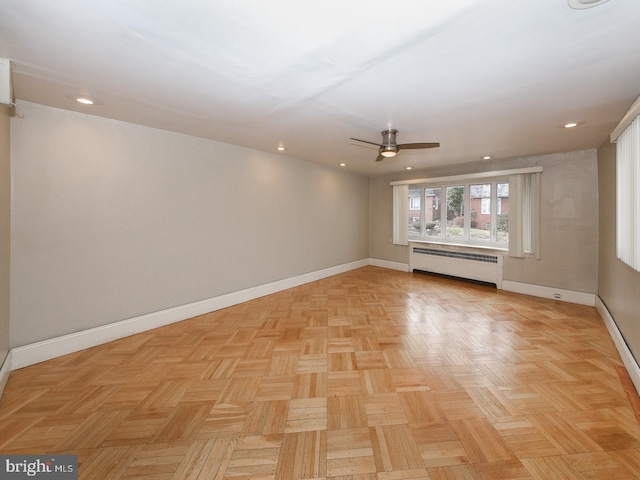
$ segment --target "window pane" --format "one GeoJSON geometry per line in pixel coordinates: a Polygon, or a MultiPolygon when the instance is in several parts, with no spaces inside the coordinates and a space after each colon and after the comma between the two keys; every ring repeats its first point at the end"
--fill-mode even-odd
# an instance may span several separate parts
{"type": "Polygon", "coordinates": [[[463,208],[464,186],[456,186],[454,187],[446,187],[447,215],[446,237],[464,239],[464,212],[463,208]]]}
{"type": "Polygon", "coordinates": [[[409,189],[409,201],[408,224],[408,235],[413,237],[420,236],[421,232],[420,219],[420,211],[421,189],[409,189]]]}
{"type": "Polygon", "coordinates": [[[491,241],[491,184],[480,184],[478,185],[470,185],[470,239],[477,241],[491,241]]]}
{"type": "Polygon", "coordinates": [[[441,188],[427,188],[425,191],[425,231],[426,235],[435,236],[439,236],[442,234],[441,227],[441,210],[440,206],[441,188]]]}
{"type": "Polygon", "coordinates": [[[509,243],[509,183],[498,183],[497,188],[497,243],[509,243]]]}
{"type": "Polygon", "coordinates": [[[490,211],[491,206],[490,202],[490,198],[481,198],[481,214],[483,215],[487,215],[491,213],[491,209],[490,211]]]}

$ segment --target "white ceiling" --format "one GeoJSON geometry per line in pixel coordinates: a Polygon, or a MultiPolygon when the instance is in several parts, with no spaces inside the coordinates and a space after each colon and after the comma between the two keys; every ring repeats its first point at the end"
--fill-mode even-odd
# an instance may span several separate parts
{"type": "Polygon", "coordinates": [[[596,148],[603,142],[640,92],[640,0],[612,0],[590,9],[571,9],[567,0],[411,0],[387,1],[325,0],[317,3],[300,0],[1,0],[0,5],[0,56],[13,60],[14,97],[51,106],[95,114],[271,152],[281,143],[288,149],[281,154],[334,166],[344,162],[349,170],[369,175],[455,163],[479,162],[486,153],[497,158],[596,148]],[[440,149],[403,151],[393,159],[376,162],[377,148],[348,140],[352,137],[378,142],[381,130],[391,127],[399,130],[398,143],[439,141],[440,149]],[[89,107],[76,103],[74,96],[88,95],[100,103],[89,107]],[[571,130],[558,127],[571,120],[585,123],[571,130]]]}

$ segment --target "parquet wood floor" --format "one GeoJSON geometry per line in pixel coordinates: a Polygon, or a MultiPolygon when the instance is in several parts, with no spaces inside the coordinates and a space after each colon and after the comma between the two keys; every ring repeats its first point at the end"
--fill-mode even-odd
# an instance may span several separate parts
{"type": "Polygon", "coordinates": [[[437,277],[367,267],[12,372],[0,406],[0,453],[77,453],[81,479],[235,479],[333,479],[338,480],[465,479],[640,479],[640,427],[618,374],[622,364],[596,309],[498,291],[490,288],[437,277]]]}

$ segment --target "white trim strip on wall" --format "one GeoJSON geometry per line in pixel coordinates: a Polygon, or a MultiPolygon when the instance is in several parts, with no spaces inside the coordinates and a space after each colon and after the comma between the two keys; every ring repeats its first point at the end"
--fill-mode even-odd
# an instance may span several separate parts
{"type": "Polygon", "coordinates": [[[524,294],[533,296],[589,306],[595,306],[596,294],[567,290],[552,287],[521,283],[507,280],[503,280],[503,290],[508,292],[524,294]]]}
{"type": "Polygon", "coordinates": [[[370,258],[369,263],[370,265],[389,269],[396,270],[404,272],[409,272],[409,265],[405,263],[395,262],[372,258],[370,258]]]}
{"type": "MultiPolygon", "coordinates": [[[[70,334],[12,349],[0,370],[0,395],[11,371],[132,335],[225,308],[281,291],[369,265],[401,271],[409,273],[409,264],[369,258],[317,271],[189,304],[70,334]]],[[[602,316],[609,313],[603,305],[596,305],[596,295],[504,280],[502,290],[596,307],[602,316]]],[[[640,371],[629,351],[626,361],[622,351],[620,353],[636,388],[640,387],[640,371]],[[632,368],[638,373],[632,374],[632,368]]],[[[609,314],[610,321],[605,319],[611,335],[619,350],[626,345],[622,339],[622,347],[613,335],[621,336],[609,314]]]]}
{"type": "Polygon", "coordinates": [[[616,324],[608,309],[598,295],[596,302],[596,308],[603,320],[606,326],[632,382],[639,393],[640,391],[640,368],[616,324]]]}
{"type": "Polygon", "coordinates": [[[215,311],[281,291],[325,278],[369,265],[369,259],[362,260],[340,265],[220,296],[160,311],[54,338],[15,348],[11,350],[13,357],[10,369],[14,370],[129,336],[215,311]]]}
{"type": "MultiPolygon", "coordinates": [[[[508,292],[523,294],[543,298],[551,299],[571,303],[589,306],[596,306],[596,295],[590,293],[561,289],[553,287],[544,286],[529,284],[507,280],[502,280],[502,285],[501,289],[508,292]]],[[[410,271],[410,266],[407,264],[397,264],[395,270],[410,271]]],[[[382,264],[378,266],[386,266],[382,264]]]]}
{"type": "Polygon", "coordinates": [[[2,396],[5,387],[9,378],[9,375],[12,369],[12,353],[13,352],[9,351],[0,369],[0,397],[2,396]]]}

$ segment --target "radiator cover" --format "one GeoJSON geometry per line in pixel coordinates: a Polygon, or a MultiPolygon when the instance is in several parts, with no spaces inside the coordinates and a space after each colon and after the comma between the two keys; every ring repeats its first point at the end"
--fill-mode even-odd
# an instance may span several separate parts
{"type": "Polygon", "coordinates": [[[441,248],[434,248],[421,245],[410,245],[410,271],[418,270],[495,284],[498,289],[502,289],[503,271],[503,256],[499,254],[487,254],[441,248]]]}

